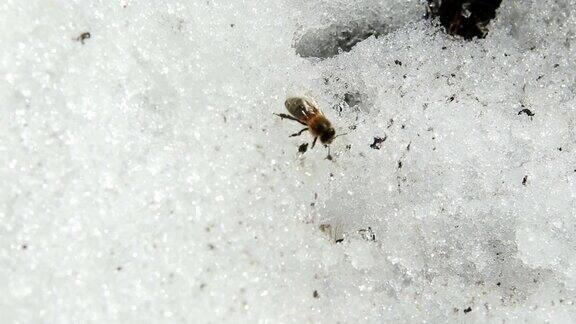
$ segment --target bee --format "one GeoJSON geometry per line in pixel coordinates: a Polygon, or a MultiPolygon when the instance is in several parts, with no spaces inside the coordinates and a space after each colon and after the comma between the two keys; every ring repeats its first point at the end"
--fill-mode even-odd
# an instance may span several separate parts
{"type": "Polygon", "coordinates": [[[331,123],[325,116],[323,112],[319,109],[313,100],[305,97],[290,97],[285,102],[285,106],[290,114],[276,114],[277,116],[295,121],[307,127],[294,134],[290,135],[290,137],[298,136],[308,130],[314,139],[311,147],[313,148],[318,138],[325,146],[329,145],[336,136],[336,132],[331,123]]]}

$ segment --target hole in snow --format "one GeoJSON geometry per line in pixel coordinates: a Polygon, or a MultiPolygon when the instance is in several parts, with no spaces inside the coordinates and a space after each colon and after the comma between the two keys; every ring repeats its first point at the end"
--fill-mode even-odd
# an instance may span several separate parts
{"type": "Polygon", "coordinates": [[[439,17],[440,22],[449,34],[462,36],[466,39],[471,39],[475,37],[484,38],[488,31],[487,27],[490,21],[496,17],[496,12],[501,3],[501,0],[428,0],[428,15],[434,17],[439,17]]]}
{"type": "Polygon", "coordinates": [[[341,25],[332,25],[326,28],[313,30],[306,33],[296,42],[295,47],[296,53],[302,57],[330,58],[342,52],[347,52],[360,42],[372,36],[378,37],[389,32],[389,28],[381,22],[371,21],[352,21],[347,24],[341,25]]]}

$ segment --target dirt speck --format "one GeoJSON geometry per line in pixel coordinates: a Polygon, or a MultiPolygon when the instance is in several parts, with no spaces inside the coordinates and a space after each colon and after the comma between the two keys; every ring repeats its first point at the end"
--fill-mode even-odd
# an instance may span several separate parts
{"type": "Polygon", "coordinates": [[[525,115],[526,113],[526,115],[531,117],[535,115],[532,111],[526,108],[523,109],[518,112],[518,115],[520,115],[524,113],[525,115]]]}
{"type": "Polygon", "coordinates": [[[383,137],[374,137],[373,143],[370,146],[370,148],[379,150],[381,147],[383,142],[386,141],[387,137],[386,135],[383,137]]]}
{"type": "Polygon", "coordinates": [[[82,43],[80,44],[85,44],[85,41],[90,38],[91,38],[91,34],[88,32],[83,32],[75,39],[80,42],[82,43]]]}

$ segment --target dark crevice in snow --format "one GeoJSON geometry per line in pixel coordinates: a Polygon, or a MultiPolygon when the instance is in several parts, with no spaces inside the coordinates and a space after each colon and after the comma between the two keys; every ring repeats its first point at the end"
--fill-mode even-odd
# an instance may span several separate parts
{"type": "Polygon", "coordinates": [[[441,23],[449,34],[461,36],[467,39],[471,39],[475,37],[484,38],[488,31],[487,27],[490,21],[496,17],[496,11],[501,4],[501,0],[428,0],[428,17],[438,17],[441,23]]]}

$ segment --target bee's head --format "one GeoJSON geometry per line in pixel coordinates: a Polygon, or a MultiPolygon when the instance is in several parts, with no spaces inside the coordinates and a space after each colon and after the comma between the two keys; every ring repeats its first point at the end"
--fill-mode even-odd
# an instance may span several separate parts
{"type": "Polygon", "coordinates": [[[333,127],[329,127],[321,133],[320,138],[321,142],[324,144],[330,144],[335,137],[335,131],[333,127]]]}

